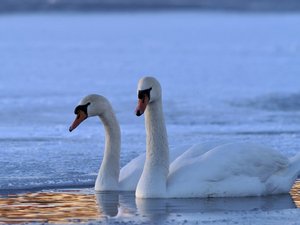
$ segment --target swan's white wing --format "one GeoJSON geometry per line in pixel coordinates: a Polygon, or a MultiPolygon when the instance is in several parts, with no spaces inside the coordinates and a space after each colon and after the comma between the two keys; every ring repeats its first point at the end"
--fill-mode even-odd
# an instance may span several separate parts
{"type": "Polygon", "coordinates": [[[181,167],[183,165],[182,161],[186,161],[188,160],[197,158],[210,150],[211,150],[225,143],[221,142],[203,142],[205,143],[197,144],[196,144],[189,148],[184,148],[187,150],[183,151],[182,150],[182,154],[178,154],[172,161],[170,159],[170,171],[176,170],[178,166],[179,167],[181,167]]]}
{"type": "Polygon", "coordinates": [[[216,147],[208,151],[201,155],[187,154],[183,154],[172,163],[170,167],[170,171],[168,179],[168,187],[170,195],[176,197],[191,197],[196,196],[200,197],[211,196],[235,196],[258,195],[263,194],[265,190],[265,183],[270,176],[286,168],[289,164],[288,159],[276,151],[268,148],[257,145],[249,144],[234,143],[232,144],[227,144],[216,147]]]}

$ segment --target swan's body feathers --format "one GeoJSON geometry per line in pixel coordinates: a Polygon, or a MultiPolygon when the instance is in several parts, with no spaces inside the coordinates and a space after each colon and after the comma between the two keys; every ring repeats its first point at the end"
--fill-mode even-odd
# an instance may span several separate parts
{"type": "MultiPolygon", "coordinates": [[[[220,197],[227,196],[237,196],[262,195],[270,191],[272,185],[268,182],[269,178],[287,169],[289,165],[289,160],[278,152],[262,146],[248,143],[233,143],[218,146],[208,150],[202,154],[196,155],[197,148],[193,148],[194,154],[187,154],[189,150],[182,155],[171,164],[168,180],[169,193],[171,197],[205,197],[216,196],[220,197]],[[180,184],[184,184],[182,187],[180,184]]],[[[199,153],[204,149],[200,149],[199,153]]]]}

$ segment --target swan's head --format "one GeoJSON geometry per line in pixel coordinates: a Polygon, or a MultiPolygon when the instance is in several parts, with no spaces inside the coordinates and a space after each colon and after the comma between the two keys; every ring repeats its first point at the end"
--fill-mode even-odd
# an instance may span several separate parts
{"type": "Polygon", "coordinates": [[[137,116],[141,116],[144,112],[145,111],[148,104],[152,104],[151,103],[161,99],[161,92],[162,94],[160,83],[153,77],[144,77],[144,78],[139,79],[137,92],[138,96],[138,105],[136,109],[136,114],[137,116]]]}
{"type": "Polygon", "coordinates": [[[82,99],[76,107],[74,111],[76,115],[76,117],[69,129],[70,132],[74,130],[79,124],[89,117],[97,116],[101,116],[106,110],[111,108],[110,104],[106,98],[100,95],[94,94],[86,96],[82,99]]]}

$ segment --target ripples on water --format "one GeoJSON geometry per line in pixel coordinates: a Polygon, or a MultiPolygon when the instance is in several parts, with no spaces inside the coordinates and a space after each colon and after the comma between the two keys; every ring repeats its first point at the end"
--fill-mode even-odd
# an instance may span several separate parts
{"type": "Polygon", "coordinates": [[[90,189],[77,190],[68,190],[19,194],[4,195],[0,196],[0,223],[46,222],[53,223],[86,222],[92,220],[97,220],[104,221],[109,218],[113,218],[117,220],[132,219],[141,219],[158,223],[163,221],[171,214],[216,212],[219,211],[244,211],[261,210],[266,211],[283,209],[300,208],[300,182],[296,182],[289,195],[278,195],[263,197],[229,198],[181,199],[136,199],[133,192],[101,192],[96,194],[92,194],[90,189]]]}

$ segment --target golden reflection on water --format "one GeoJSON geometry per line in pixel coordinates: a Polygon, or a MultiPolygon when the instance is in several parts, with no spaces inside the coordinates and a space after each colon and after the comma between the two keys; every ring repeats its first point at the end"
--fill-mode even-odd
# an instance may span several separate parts
{"type": "Polygon", "coordinates": [[[91,194],[73,193],[52,193],[50,192],[46,193],[41,192],[37,193],[30,193],[14,195],[10,195],[5,197],[0,197],[0,224],[11,223],[40,222],[57,223],[82,222],[99,218],[99,214],[95,195],[91,194]]]}
{"type": "Polygon", "coordinates": [[[297,208],[300,208],[300,181],[298,180],[293,186],[290,192],[292,198],[297,208]]]}
{"type": "MultiPolygon", "coordinates": [[[[102,218],[106,214],[101,207],[97,203],[96,195],[92,194],[87,194],[79,192],[46,192],[30,193],[11,195],[0,195],[0,224],[25,223],[31,222],[63,223],[75,223],[86,222],[90,220],[96,220],[102,218]]],[[[297,208],[300,208],[300,181],[297,181],[294,185],[290,192],[292,198],[297,208]]],[[[117,208],[112,207],[111,214],[115,215],[119,212],[114,212],[117,208]]],[[[118,205],[118,200],[116,200],[116,204],[118,205]]]]}

